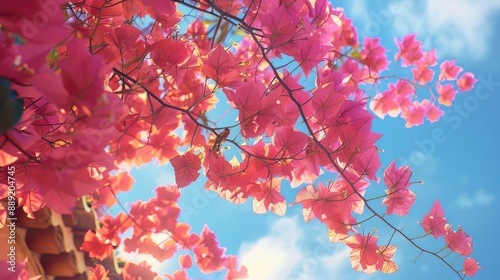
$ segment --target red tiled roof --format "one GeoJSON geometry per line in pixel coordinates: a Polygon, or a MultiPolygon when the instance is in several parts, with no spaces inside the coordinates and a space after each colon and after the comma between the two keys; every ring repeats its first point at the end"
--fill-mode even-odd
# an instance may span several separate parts
{"type": "MultiPolygon", "coordinates": [[[[31,277],[41,275],[41,279],[56,280],[85,279],[91,279],[92,273],[88,266],[92,267],[99,263],[109,270],[108,276],[111,280],[123,278],[115,257],[111,257],[102,261],[90,258],[86,252],[79,250],[84,238],[85,233],[89,230],[95,230],[99,225],[96,212],[88,206],[84,198],[78,200],[77,205],[73,211],[73,215],[62,215],[47,208],[43,208],[34,213],[34,219],[29,219],[21,208],[16,209],[15,248],[17,262],[21,262],[27,257],[26,269],[31,277]]],[[[2,244],[0,248],[0,260],[5,262],[10,245],[2,244]]],[[[7,242],[10,232],[9,227],[2,227],[0,231],[0,240],[7,242]]],[[[6,207],[7,201],[2,199],[1,203],[6,207]]],[[[0,275],[7,273],[2,271],[0,275]]]]}

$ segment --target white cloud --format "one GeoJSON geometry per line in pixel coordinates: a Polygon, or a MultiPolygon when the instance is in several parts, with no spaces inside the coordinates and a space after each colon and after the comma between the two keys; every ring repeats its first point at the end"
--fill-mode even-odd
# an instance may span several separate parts
{"type": "Polygon", "coordinates": [[[500,0],[416,0],[386,1],[350,0],[349,5],[349,12],[347,16],[355,19],[355,25],[362,41],[364,36],[379,37],[391,27],[396,31],[396,35],[400,38],[404,35],[412,33],[419,33],[418,39],[422,40],[429,48],[438,48],[438,56],[448,55],[454,57],[467,57],[471,59],[478,60],[485,57],[488,53],[495,30],[493,24],[494,18],[500,11],[500,0]],[[374,3],[383,3],[378,5],[374,3]]]}
{"type": "Polygon", "coordinates": [[[394,27],[400,37],[405,34],[419,32],[425,39],[425,43],[437,47],[439,55],[448,54],[454,56],[465,56],[475,59],[480,59],[484,57],[489,50],[490,43],[489,42],[493,35],[494,27],[492,24],[494,15],[500,11],[500,2],[493,0],[443,0],[437,1],[433,0],[419,1],[415,0],[411,1],[407,0],[395,16],[394,27]]]}
{"type": "Polygon", "coordinates": [[[464,209],[471,208],[477,206],[485,206],[491,204],[495,198],[494,195],[490,194],[483,190],[477,190],[472,196],[466,193],[463,194],[458,197],[457,202],[458,206],[461,208],[466,208],[464,209]]]}
{"type": "Polygon", "coordinates": [[[249,280],[300,279],[329,279],[334,275],[336,280],[351,279],[353,275],[361,276],[352,270],[349,260],[349,248],[342,244],[332,244],[328,242],[324,226],[316,228],[313,233],[307,232],[304,228],[303,222],[296,216],[289,218],[282,218],[272,224],[271,228],[268,234],[253,242],[249,243],[245,243],[240,247],[239,258],[242,264],[246,266],[250,276],[249,280]]]}
{"type": "Polygon", "coordinates": [[[480,190],[478,191],[477,191],[474,197],[475,200],[477,204],[482,205],[487,205],[491,204],[492,201],[493,203],[494,198],[495,197],[491,194],[484,192],[486,191],[480,190]]]}
{"type": "Polygon", "coordinates": [[[473,201],[468,195],[464,194],[462,194],[457,200],[457,202],[461,209],[462,208],[472,208],[474,205],[473,201]]]}
{"type": "MultiPolygon", "coordinates": [[[[320,259],[321,265],[326,274],[331,276],[335,276],[334,278],[338,280],[348,279],[352,279],[352,275],[350,275],[353,270],[350,264],[349,256],[351,249],[346,246],[340,250],[336,251],[332,254],[322,256],[320,259]]],[[[306,279],[318,279],[313,277],[303,278],[306,279]]],[[[358,273],[358,277],[363,277],[362,273],[358,273]]]]}
{"type": "Polygon", "coordinates": [[[298,242],[302,237],[302,231],[299,226],[296,218],[282,218],[273,224],[268,235],[261,238],[255,242],[249,244],[245,243],[241,246],[239,255],[242,263],[246,266],[249,271],[250,276],[249,280],[259,279],[261,280],[286,279],[290,272],[294,267],[299,266],[302,260],[301,250],[298,246],[298,242]]]}

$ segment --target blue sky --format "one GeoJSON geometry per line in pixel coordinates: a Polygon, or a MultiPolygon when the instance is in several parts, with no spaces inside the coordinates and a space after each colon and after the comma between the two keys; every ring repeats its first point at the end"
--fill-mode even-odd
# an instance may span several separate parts
{"type": "MultiPolygon", "coordinates": [[[[384,135],[376,144],[385,151],[381,156],[383,166],[380,171],[394,159],[400,164],[407,162],[415,173],[412,181],[424,180],[425,184],[411,186],[417,196],[417,202],[407,217],[392,219],[414,237],[423,233],[416,221],[422,219],[437,198],[441,200],[447,220],[456,228],[459,224],[472,236],[475,244],[473,256],[483,268],[473,279],[494,279],[497,275],[499,244],[497,231],[500,227],[500,207],[498,203],[500,192],[496,176],[499,169],[500,148],[499,119],[496,113],[500,104],[500,54],[496,50],[500,42],[500,2],[491,0],[391,1],[344,0],[333,3],[345,8],[348,17],[352,18],[360,36],[380,37],[384,46],[390,49],[389,58],[395,54],[394,35],[399,38],[408,33],[416,33],[427,49],[436,48],[440,61],[447,59],[454,60],[467,71],[473,72],[479,80],[475,89],[457,97],[452,107],[439,122],[406,129],[402,119],[375,120],[373,130],[384,135]]],[[[199,179],[195,184],[183,189],[180,202],[183,212],[181,219],[190,223],[198,233],[206,223],[216,233],[221,246],[228,248],[227,254],[238,254],[241,262],[248,266],[253,279],[263,280],[275,279],[458,279],[457,275],[436,259],[424,255],[415,263],[411,262],[419,253],[397,236],[393,239],[399,247],[395,257],[400,270],[393,275],[375,274],[368,275],[352,271],[349,261],[349,251],[344,244],[328,244],[326,227],[316,222],[304,223],[300,205],[289,207],[283,219],[271,213],[259,215],[253,213],[251,201],[241,205],[234,205],[219,198],[213,193],[203,191],[204,179],[199,179]]],[[[175,183],[170,165],[158,167],[154,164],[132,172],[137,181],[132,192],[120,196],[122,200],[148,199],[157,185],[166,185],[175,183]]],[[[176,270],[176,259],[154,267],[163,272],[176,270]]],[[[444,245],[429,238],[419,244],[437,249],[444,245]]],[[[222,279],[222,275],[189,275],[206,279],[222,279]]],[[[373,223],[381,235],[389,234],[380,223],[373,223]]],[[[287,198],[293,202],[294,191],[286,191],[287,198]]],[[[382,185],[373,185],[374,194],[379,193],[382,185]]]]}

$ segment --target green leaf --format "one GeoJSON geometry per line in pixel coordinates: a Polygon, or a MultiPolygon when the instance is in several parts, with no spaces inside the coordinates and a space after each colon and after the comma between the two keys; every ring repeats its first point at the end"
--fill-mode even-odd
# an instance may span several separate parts
{"type": "Polygon", "coordinates": [[[4,133],[17,125],[22,116],[23,110],[23,100],[18,97],[18,93],[14,90],[10,90],[10,83],[6,80],[0,78],[0,118],[3,122],[0,122],[0,133],[4,133]]]}

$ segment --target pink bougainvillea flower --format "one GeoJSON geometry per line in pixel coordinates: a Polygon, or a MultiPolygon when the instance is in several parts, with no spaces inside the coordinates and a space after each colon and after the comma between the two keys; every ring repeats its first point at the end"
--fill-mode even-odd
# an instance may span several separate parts
{"type": "Polygon", "coordinates": [[[369,105],[370,109],[379,117],[382,119],[388,114],[392,117],[396,117],[401,111],[399,105],[397,101],[397,95],[395,91],[391,90],[388,90],[383,92],[376,95],[372,100],[369,105]]]}
{"type": "Polygon", "coordinates": [[[205,225],[202,231],[200,238],[198,242],[195,246],[193,251],[195,254],[195,262],[202,272],[207,273],[220,270],[224,267],[224,263],[225,259],[224,253],[225,249],[219,247],[219,242],[216,241],[216,237],[214,233],[205,225]]]}
{"type": "Polygon", "coordinates": [[[103,260],[108,257],[113,253],[113,248],[111,244],[107,244],[98,238],[100,237],[94,233],[89,229],[84,236],[84,241],[82,244],[80,249],[84,251],[89,252],[89,256],[92,258],[96,258],[100,260],[103,260]]]}
{"type": "Polygon", "coordinates": [[[458,230],[459,231],[456,231],[449,229],[446,234],[445,239],[446,244],[449,246],[450,250],[454,251],[464,256],[468,256],[473,252],[472,245],[473,245],[472,241],[472,237],[470,237],[460,226],[458,230]]]}
{"type": "Polygon", "coordinates": [[[463,70],[463,68],[458,66],[455,66],[456,61],[452,61],[446,60],[440,66],[441,74],[440,72],[439,79],[440,81],[447,80],[453,80],[457,79],[458,74],[463,70]]]}
{"type": "Polygon", "coordinates": [[[398,168],[395,167],[395,160],[384,170],[384,182],[387,186],[389,190],[386,190],[387,197],[381,203],[387,206],[386,214],[407,215],[409,210],[415,201],[415,194],[409,190],[407,188],[411,185],[410,181],[411,173],[409,166],[402,166],[398,168]]]}
{"type": "Polygon", "coordinates": [[[379,44],[380,40],[379,38],[373,38],[365,37],[363,44],[363,49],[361,52],[360,57],[363,63],[367,65],[371,71],[380,72],[387,69],[389,62],[385,54],[386,50],[379,44]]]}
{"type": "Polygon", "coordinates": [[[447,106],[451,106],[457,92],[458,91],[454,90],[453,85],[449,84],[444,85],[438,84],[436,88],[437,92],[438,92],[439,96],[438,102],[443,105],[447,106]]]}
{"type": "Polygon", "coordinates": [[[344,239],[343,242],[351,248],[350,259],[352,267],[357,271],[362,271],[366,273],[372,273],[376,271],[381,271],[385,273],[392,273],[398,270],[397,266],[392,259],[392,257],[396,251],[396,246],[379,246],[376,244],[378,237],[369,234],[365,236],[358,234],[354,235],[344,239]]]}
{"type": "Polygon", "coordinates": [[[175,177],[176,183],[179,188],[182,188],[187,186],[191,183],[195,181],[200,176],[199,171],[201,167],[201,162],[199,157],[195,154],[191,152],[188,152],[183,155],[178,155],[171,159],[170,161],[174,169],[175,173],[175,177]]]}
{"type": "Polygon", "coordinates": [[[409,82],[404,80],[399,80],[394,84],[389,84],[389,88],[392,90],[397,91],[395,92],[399,95],[397,96],[402,96],[407,97],[405,96],[410,96],[415,93],[415,89],[413,85],[409,82]]]}
{"type": "Polygon", "coordinates": [[[420,41],[415,40],[417,34],[410,34],[403,37],[401,42],[398,41],[397,38],[394,39],[397,45],[399,52],[395,56],[396,61],[402,58],[402,66],[406,67],[417,62],[422,58],[423,54],[423,50],[420,41]]]}
{"type": "Polygon", "coordinates": [[[447,231],[446,230],[447,219],[444,216],[444,212],[438,200],[436,200],[430,210],[429,214],[425,214],[421,225],[426,233],[432,234],[436,240],[440,236],[445,236],[447,231]]]}
{"type": "Polygon", "coordinates": [[[377,252],[378,248],[377,244],[378,236],[368,235],[364,236],[360,234],[356,234],[345,239],[344,238],[344,243],[352,249],[351,254],[351,263],[355,270],[360,271],[367,269],[368,266],[372,266],[376,264],[380,261],[380,256],[377,252]]]}
{"type": "Polygon", "coordinates": [[[436,49],[433,49],[427,52],[424,52],[422,57],[418,63],[416,63],[418,67],[419,66],[423,66],[421,65],[430,66],[435,66],[437,63],[436,49]]]}
{"type": "Polygon", "coordinates": [[[436,122],[437,121],[444,115],[444,111],[442,111],[439,107],[432,103],[428,105],[428,110],[427,119],[432,123],[436,122]]]}
{"type": "Polygon", "coordinates": [[[297,31],[293,22],[293,17],[288,13],[288,9],[283,5],[271,10],[264,16],[260,17],[264,37],[267,41],[265,42],[271,47],[278,46],[289,42],[297,31]]]}
{"type": "Polygon", "coordinates": [[[394,214],[402,216],[408,215],[410,208],[414,204],[415,200],[415,195],[412,191],[408,190],[397,190],[393,192],[388,192],[388,196],[381,203],[387,206],[386,214],[394,214]]]}
{"type": "Polygon", "coordinates": [[[418,82],[420,85],[424,85],[432,81],[434,75],[434,71],[425,66],[421,66],[417,68],[412,68],[411,70],[413,74],[414,78],[414,80],[418,82]]]}
{"type": "Polygon", "coordinates": [[[410,185],[410,178],[412,173],[409,166],[403,166],[396,168],[395,159],[384,171],[384,182],[388,188],[403,189],[407,189],[410,185]]]}
{"type": "Polygon", "coordinates": [[[474,74],[469,72],[465,72],[467,73],[462,74],[460,78],[457,80],[457,84],[459,88],[462,92],[468,91],[474,87],[475,82],[477,82],[477,79],[474,78],[474,74]]]}
{"type": "Polygon", "coordinates": [[[428,108],[417,101],[415,101],[414,103],[413,101],[413,106],[409,106],[408,108],[403,111],[402,116],[406,121],[406,127],[409,128],[415,125],[415,126],[423,124],[424,120],[424,118],[428,112],[428,108]]]}
{"type": "Polygon", "coordinates": [[[283,216],[286,212],[287,205],[284,196],[280,193],[281,183],[281,178],[274,178],[263,183],[257,184],[255,186],[261,189],[254,193],[255,198],[253,202],[253,208],[254,212],[260,214],[268,212],[270,210],[279,216],[283,216]]]}
{"type": "Polygon", "coordinates": [[[481,268],[476,260],[472,258],[468,258],[464,260],[462,273],[468,275],[466,276],[472,277],[477,273],[480,268],[481,270],[481,268]]]}

